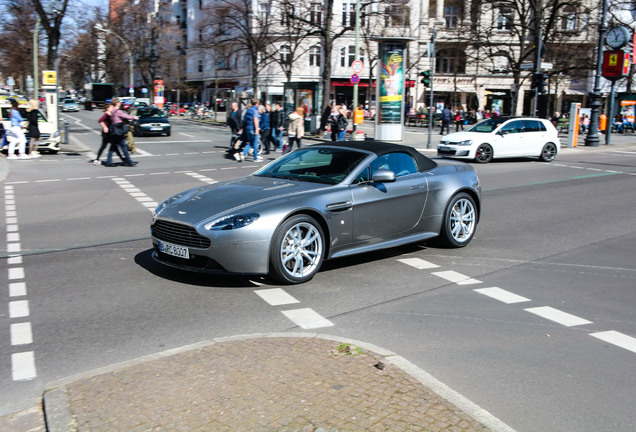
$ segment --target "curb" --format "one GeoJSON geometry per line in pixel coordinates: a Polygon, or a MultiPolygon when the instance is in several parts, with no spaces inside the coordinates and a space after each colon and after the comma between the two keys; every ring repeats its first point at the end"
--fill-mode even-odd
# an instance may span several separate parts
{"type": "Polygon", "coordinates": [[[43,397],[43,402],[47,432],[78,432],[77,424],[71,410],[68,392],[65,386],[77,381],[122,369],[131,367],[155,360],[222,343],[249,339],[268,338],[315,338],[354,345],[382,356],[390,363],[411,376],[425,386],[494,432],[514,432],[516,431],[487,411],[480,407],[401,356],[379,346],[349,338],[317,333],[259,333],[217,338],[157,353],[67,377],[50,383],[43,397]]]}

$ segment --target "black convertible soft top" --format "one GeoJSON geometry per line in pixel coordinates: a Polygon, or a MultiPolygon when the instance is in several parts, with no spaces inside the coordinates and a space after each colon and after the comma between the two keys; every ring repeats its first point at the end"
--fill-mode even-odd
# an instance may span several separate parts
{"type": "Polygon", "coordinates": [[[322,143],[317,145],[331,146],[369,151],[379,156],[389,153],[398,152],[406,153],[412,156],[415,160],[417,164],[419,172],[423,172],[437,167],[437,163],[429,158],[425,156],[415,149],[405,145],[379,141],[338,141],[340,142],[322,143]]]}

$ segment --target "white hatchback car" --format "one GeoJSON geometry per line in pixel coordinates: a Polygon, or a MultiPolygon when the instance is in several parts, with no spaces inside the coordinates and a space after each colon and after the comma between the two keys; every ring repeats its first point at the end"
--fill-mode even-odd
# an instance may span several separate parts
{"type": "Polygon", "coordinates": [[[488,163],[494,158],[529,157],[539,157],[540,161],[551,162],[556,156],[560,146],[558,132],[549,120],[537,118],[511,117],[495,117],[476,123],[464,131],[448,134],[442,138],[437,148],[438,156],[451,158],[472,159],[479,163],[488,163]]]}

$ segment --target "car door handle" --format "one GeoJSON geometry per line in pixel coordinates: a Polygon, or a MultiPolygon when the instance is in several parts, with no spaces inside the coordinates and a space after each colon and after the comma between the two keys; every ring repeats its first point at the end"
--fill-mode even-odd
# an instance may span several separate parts
{"type": "Polygon", "coordinates": [[[424,189],[426,189],[427,185],[425,184],[419,184],[421,185],[417,185],[411,186],[412,191],[413,190],[424,189]]]}
{"type": "Polygon", "coordinates": [[[350,210],[352,209],[353,205],[351,201],[346,201],[342,202],[327,204],[326,209],[331,212],[340,212],[350,210]]]}

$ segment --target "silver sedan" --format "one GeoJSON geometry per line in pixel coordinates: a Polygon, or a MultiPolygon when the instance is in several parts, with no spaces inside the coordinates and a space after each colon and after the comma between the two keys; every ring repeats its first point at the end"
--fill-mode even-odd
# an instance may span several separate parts
{"type": "Polygon", "coordinates": [[[278,282],[289,284],[307,282],[318,272],[324,260],[388,248],[438,237],[448,247],[464,247],[473,238],[479,218],[481,185],[471,165],[460,162],[429,159],[411,147],[395,144],[365,141],[332,143],[305,147],[276,160],[249,176],[188,190],[166,200],[157,207],[151,225],[154,258],[163,264],[192,271],[220,273],[269,275],[278,282]]]}

